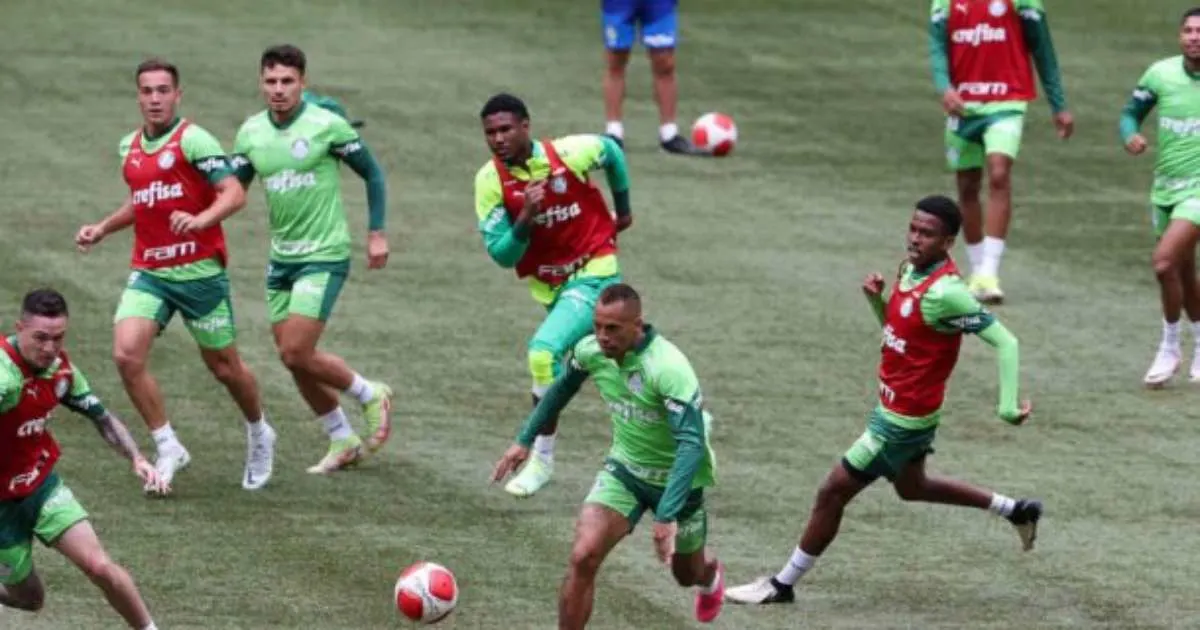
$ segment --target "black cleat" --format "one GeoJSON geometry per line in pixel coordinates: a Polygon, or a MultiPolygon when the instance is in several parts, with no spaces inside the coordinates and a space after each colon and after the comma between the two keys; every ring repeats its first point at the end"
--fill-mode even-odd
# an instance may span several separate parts
{"type": "Polygon", "coordinates": [[[1013,512],[1007,519],[1016,529],[1021,541],[1023,550],[1028,551],[1033,549],[1037,536],[1038,523],[1043,513],[1043,506],[1040,501],[1031,499],[1021,499],[1016,502],[1013,512]]]}
{"type": "Polygon", "coordinates": [[[706,155],[703,151],[698,150],[692,143],[682,136],[678,134],[669,140],[661,142],[661,146],[664,151],[675,154],[684,155],[706,155]]]}

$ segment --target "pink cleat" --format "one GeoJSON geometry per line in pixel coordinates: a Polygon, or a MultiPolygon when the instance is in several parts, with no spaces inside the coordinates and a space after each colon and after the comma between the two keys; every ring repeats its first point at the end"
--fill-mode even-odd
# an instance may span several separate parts
{"type": "Polygon", "coordinates": [[[723,607],[725,587],[723,564],[718,564],[715,590],[711,594],[697,593],[695,603],[695,618],[702,623],[711,623],[719,617],[723,607]]]}

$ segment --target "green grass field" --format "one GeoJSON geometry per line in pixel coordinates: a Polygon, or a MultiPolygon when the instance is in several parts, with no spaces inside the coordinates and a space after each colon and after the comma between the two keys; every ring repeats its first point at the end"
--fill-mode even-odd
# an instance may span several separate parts
{"type": "MultiPolygon", "coordinates": [[[[230,145],[238,123],[262,106],[256,92],[257,57],[265,46],[288,40],[309,52],[311,82],[369,121],[365,136],[389,172],[393,258],[385,271],[366,273],[362,245],[324,346],[397,390],[400,427],[388,449],[355,472],[324,479],[305,474],[326,441],[273,352],[262,290],[267,240],[261,184],[245,210],[228,224],[241,348],[259,377],[279,439],[276,477],[263,493],[240,490],[245,436],[236,409],[205,371],[185,330],[177,323],[160,339],[153,356],[173,424],[195,459],[168,501],[152,501],[86,422],[63,413],[54,428],[66,451],[59,469],[89,510],[112,555],[132,570],[163,629],[395,628],[390,589],[400,568],[419,559],[439,561],[456,571],[463,593],[449,628],[551,628],[577,510],[608,444],[609,426],[590,385],[563,417],[556,482],[530,501],[513,500],[485,479],[529,407],[524,345],[540,316],[522,283],[487,259],[475,230],[471,183],[487,156],[476,112],[490,93],[511,89],[528,100],[539,136],[601,130],[599,3],[546,0],[368,0],[197,4],[180,0],[7,0],[0,7],[0,137],[4,138],[0,297],[7,328],[25,289],[47,282],[65,291],[74,308],[71,351],[100,393],[149,450],[150,440],[123,393],[109,356],[112,314],[127,274],[129,235],[117,236],[84,258],[70,242],[77,226],[109,213],[125,194],[115,150],[120,137],[139,123],[131,69],[147,54],[165,55],[182,66],[185,111],[230,145]]],[[[1068,143],[1056,141],[1044,101],[1032,105],[1016,179],[1016,220],[1002,271],[1010,301],[998,313],[1022,341],[1023,387],[1038,407],[1032,424],[1016,430],[994,418],[996,362],[986,345],[967,341],[932,466],[1016,496],[1041,496],[1048,506],[1037,551],[1023,555],[1007,523],[982,513],[901,503],[881,484],[850,508],[841,537],[804,582],[797,605],[768,609],[727,607],[718,628],[1200,628],[1195,568],[1200,561],[1196,395],[1185,382],[1152,394],[1139,384],[1160,334],[1147,201],[1152,158],[1128,159],[1116,139],[1116,115],[1149,62],[1173,53],[1180,0],[1059,0],[1048,7],[1078,134],[1068,143]]],[[[632,67],[626,124],[637,222],[622,242],[626,275],[645,295],[649,318],[690,355],[716,414],[720,485],[711,495],[711,540],[736,583],[776,570],[793,547],[819,480],[860,431],[872,400],[879,332],[857,288],[863,273],[896,269],[913,200],[952,188],[942,165],[942,116],[925,61],[927,2],[804,0],[687,0],[682,8],[681,123],[712,109],[728,112],[740,123],[741,145],[730,160],[687,160],[658,151],[647,64],[639,53],[632,67]]],[[[601,576],[592,628],[657,630],[694,627],[690,598],[655,561],[645,526],[611,557],[601,576]]],[[[46,610],[37,616],[0,610],[0,628],[96,630],[121,627],[96,589],[52,552],[39,548],[36,560],[50,590],[46,610]]],[[[364,189],[346,170],[348,206],[356,235],[365,232],[364,189]]]]}

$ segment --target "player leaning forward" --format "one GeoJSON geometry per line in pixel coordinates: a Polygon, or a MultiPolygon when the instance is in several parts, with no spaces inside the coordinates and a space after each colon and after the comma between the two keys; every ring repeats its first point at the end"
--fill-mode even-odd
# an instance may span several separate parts
{"type": "Polygon", "coordinates": [[[178,311],[199,349],[202,359],[211,372],[225,387],[247,420],[248,451],[242,487],[252,490],[264,487],[272,474],[275,434],[265,419],[256,378],[239,355],[227,267],[228,254],[221,223],[245,205],[245,195],[218,140],[206,130],[176,114],[182,94],[177,67],[165,61],[151,58],[138,66],[135,73],[143,126],[121,140],[122,175],[130,190],[125,203],[99,223],[81,227],[75,240],[84,252],[112,233],[133,226],[132,272],[114,316],[113,358],[128,396],[150,429],[157,448],[156,468],[169,483],[191,458],[168,419],[161,390],[146,366],[154,341],[178,311]]]}
{"type": "MultiPolygon", "coordinates": [[[[548,313],[528,343],[528,360],[535,406],[555,378],[566,353],[592,329],[592,312],[599,294],[605,287],[621,281],[616,234],[632,225],[628,173],[623,150],[609,137],[585,134],[562,137],[552,141],[536,141],[530,137],[528,109],[519,98],[500,93],[487,100],[480,114],[485,137],[494,157],[477,171],[474,184],[478,227],[490,257],[502,267],[514,268],[519,277],[528,279],[533,298],[545,307],[548,313]],[[604,170],[615,208],[615,221],[601,192],[590,179],[590,172],[604,170]]],[[[557,417],[542,424],[534,445],[535,456],[505,488],[512,495],[524,497],[535,493],[551,480],[557,417]]]]}
{"type": "Polygon", "coordinates": [[[155,625],[130,574],[110,558],[88,520],[88,514],[54,470],[61,449],[46,424],[60,405],[90,419],[105,441],[132,462],[133,470],[148,489],[165,490],[167,484],[141,453],[124,424],[110,413],[92,392],[86,377],[71,361],[64,349],[68,325],[68,306],[62,295],[51,289],[37,289],[25,295],[14,335],[0,339],[0,606],[38,612],[44,605],[45,587],[33,563],[33,537],[62,554],[100,588],[114,610],[135,630],[155,630],[155,625]]]}
{"type": "Polygon", "coordinates": [[[945,133],[946,160],[949,168],[956,173],[959,200],[963,214],[963,229],[971,272],[969,287],[976,297],[988,304],[1004,300],[999,281],[999,268],[1010,224],[1012,205],[1011,169],[1018,155],[1028,103],[1037,96],[1030,59],[1037,68],[1059,137],[1066,140],[1073,133],[1074,121],[1069,112],[1042,0],[932,0],[929,47],[934,82],[948,118],[945,133]],[[986,223],[980,201],[984,165],[988,174],[986,223]]]}
{"type": "Polygon", "coordinates": [[[575,345],[563,369],[526,421],[516,441],[497,464],[492,479],[499,482],[530,456],[530,448],[541,427],[556,418],[590,375],[611,412],[613,439],[610,451],[581,510],[567,572],[560,594],[558,630],[584,629],[592,611],[596,578],[601,564],[616,545],[629,534],[646,511],[653,513],[653,539],[660,561],[668,562],[679,585],[696,586],[695,615],[702,622],[713,622],[721,612],[724,581],[719,561],[707,553],[707,514],[704,504],[704,490],[715,483],[715,456],[709,444],[710,420],[696,374],[686,356],[643,320],[640,296],[627,284],[614,284],[601,291],[594,312],[594,331],[575,345]]]}
{"type": "Polygon", "coordinates": [[[1020,425],[1030,416],[1030,403],[1018,404],[1019,359],[1017,339],[970,295],[949,255],[962,220],[954,201],[937,195],[918,201],[908,229],[908,258],[886,304],[882,298],[886,282],[880,274],[869,275],[863,286],[864,292],[883,328],[879,374],[879,400],[868,421],[867,429],[830,471],[818,491],[806,528],[792,556],[777,575],[728,589],[725,597],[733,602],[762,604],[794,601],[793,584],[810,569],[836,537],[845,507],[863,490],[881,476],[888,479],[901,499],[976,508],[999,514],[1015,526],[1026,550],[1032,549],[1043,506],[1037,500],[1016,500],[958,480],[926,474],[926,464],[940,420],[947,383],[957,362],[964,333],[973,333],[998,350],[1000,374],[998,415],[1006,422],[1020,425]]]}
{"type": "Polygon", "coordinates": [[[232,161],[238,177],[247,188],[257,175],[263,181],[269,213],[271,244],[266,282],[268,304],[277,350],[306,402],[323,424],[331,442],[328,452],[309,472],[328,473],[350,466],[363,457],[363,441],[355,432],[339,403],[339,393],[346,393],[360,402],[370,432],[365,445],[373,453],[390,437],[391,389],[384,383],[367,381],[340,357],[316,348],[350,269],[351,237],[342,200],[339,167],[343,161],[366,182],[369,217],[367,243],[368,269],[384,268],[389,252],[385,231],[386,185],[382,171],[360,136],[341,115],[303,101],[307,63],[305,54],[295,46],[284,45],[268,48],[260,57],[260,86],[268,108],[247,119],[237,132],[232,161]]]}
{"type": "Polygon", "coordinates": [[[1150,198],[1154,231],[1158,242],[1153,255],[1153,267],[1160,286],[1164,322],[1161,342],[1151,365],[1143,379],[1148,387],[1161,387],[1179,371],[1182,358],[1179,327],[1182,311],[1186,310],[1196,343],[1190,374],[1191,382],[1200,382],[1200,286],[1197,281],[1195,249],[1200,239],[1200,10],[1199,6],[1186,12],[1180,22],[1179,43],[1182,54],[1157,61],[1144,72],[1120,118],[1120,133],[1126,149],[1131,155],[1141,155],[1147,148],[1146,138],[1137,131],[1153,109],[1158,106],[1159,116],[1154,181],[1150,198]]]}

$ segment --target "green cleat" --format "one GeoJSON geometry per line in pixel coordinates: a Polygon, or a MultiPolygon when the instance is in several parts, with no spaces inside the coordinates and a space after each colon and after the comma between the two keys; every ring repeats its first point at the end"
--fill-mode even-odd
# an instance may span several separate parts
{"type": "Polygon", "coordinates": [[[373,382],[372,384],[375,394],[371,400],[363,406],[363,412],[370,434],[366,441],[366,447],[371,454],[380,450],[390,437],[392,427],[391,416],[391,398],[393,393],[389,386],[383,383],[373,382]]]}
{"type": "Polygon", "coordinates": [[[332,441],[326,455],[315,465],[308,468],[308,472],[314,474],[330,474],[350,467],[356,464],[361,460],[363,453],[363,442],[356,434],[348,438],[332,441]]]}
{"type": "Polygon", "coordinates": [[[505,486],[505,491],[515,496],[524,498],[531,496],[549,483],[553,474],[553,460],[546,460],[534,454],[527,463],[520,473],[505,486]]]}

